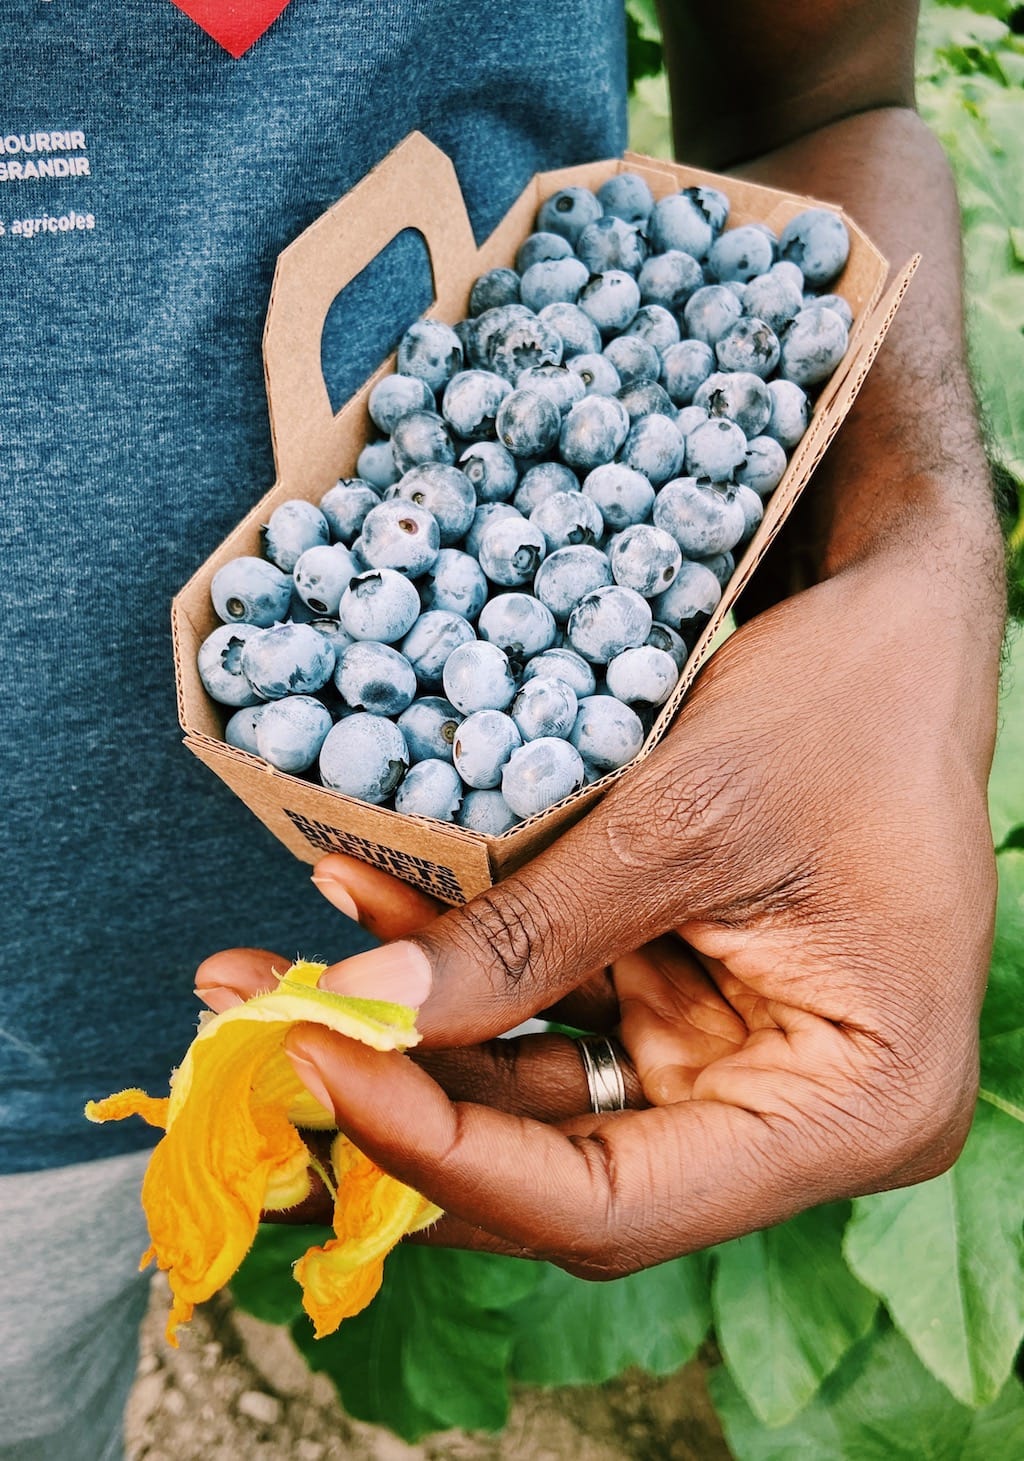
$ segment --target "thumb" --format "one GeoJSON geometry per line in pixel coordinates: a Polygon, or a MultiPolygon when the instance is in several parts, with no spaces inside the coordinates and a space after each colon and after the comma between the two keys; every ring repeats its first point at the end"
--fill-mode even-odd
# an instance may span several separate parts
{"type": "MultiPolygon", "coordinates": [[[[664,745],[617,787],[589,815],[518,872],[465,905],[416,930],[408,940],[426,954],[432,973],[431,990],[421,1009],[419,1023],[426,1045],[436,1047],[484,1040],[553,1005],[596,969],[658,936],[696,911],[687,898],[687,886],[720,882],[710,878],[704,854],[709,816],[687,827],[687,813],[694,799],[679,796],[676,756],[664,745]]],[[[328,988],[344,976],[345,964],[327,972],[321,983],[328,988]]],[[[383,950],[359,956],[365,973],[383,950]]]]}

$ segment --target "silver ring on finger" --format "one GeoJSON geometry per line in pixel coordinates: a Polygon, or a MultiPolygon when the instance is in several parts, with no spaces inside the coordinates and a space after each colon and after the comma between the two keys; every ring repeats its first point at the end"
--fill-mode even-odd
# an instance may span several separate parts
{"type": "Polygon", "coordinates": [[[626,1109],[626,1090],[620,1055],[624,1057],[625,1053],[620,1044],[607,1036],[578,1038],[576,1044],[586,1077],[592,1112],[597,1115],[626,1109]]]}

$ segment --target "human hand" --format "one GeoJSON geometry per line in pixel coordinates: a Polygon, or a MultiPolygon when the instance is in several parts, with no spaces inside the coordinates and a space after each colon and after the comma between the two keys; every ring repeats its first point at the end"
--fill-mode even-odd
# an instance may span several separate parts
{"type": "MultiPolygon", "coordinates": [[[[478,1043],[576,991],[592,1027],[616,1019],[650,1107],[594,1117],[572,1044],[559,1039],[427,1057],[441,1083],[409,1057],[378,1054],[319,1032],[297,1031],[288,1041],[303,1076],[335,1110],[339,1126],[373,1159],[447,1210],[435,1240],[548,1259],[586,1277],[612,1277],[774,1222],[817,1202],[923,1179],[953,1160],[969,1124],[976,1073],[976,1021],[991,934],[993,862],[983,797],[993,729],[994,675],[984,653],[971,662],[970,629],[933,574],[894,573],[876,559],[856,566],[752,620],[715,654],[665,742],[576,827],[516,876],[400,943],[336,966],[327,981],[349,992],[371,992],[374,964],[421,995],[424,1051],[478,1043]]],[[[203,982],[231,983],[216,959],[204,966],[203,982]]]]}

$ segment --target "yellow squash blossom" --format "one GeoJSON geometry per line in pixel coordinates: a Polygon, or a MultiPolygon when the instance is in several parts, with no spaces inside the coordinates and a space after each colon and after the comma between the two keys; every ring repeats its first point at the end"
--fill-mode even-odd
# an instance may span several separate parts
{"type": "MultiPolygon", "coordinates": [[[[172,1074],[169,1098],[154,1098],[139,1090],[126,1090],[87,1105],[85,1115],[97,1123],[136,1114],[166,1131],[150,1158],[141,1193],[152,1243],[140,1266],[153,1259],[167,1272],[174,1300],[166,1333],[173,1344],[177,1326],[190,1318],[194,1307],[230,1280],[253,1242],[262,1211],[282,1210],[303,1200],[311,1191],[311,1164],[334,1187],[312,1156],[296,1128],[330,1130],[334,1119],[302,1085],[282,1047],[288,1031],[299,1021],[318,1024],[380,1050],[404,1050],[418,1043],[414,1011],[404,1005],[337,995],[316,986],[325,965],[298,961],[280,979],[276,989],[204,1020],[180,1067],[172,1074]]],[[[441,1210],[375,1166],[339,1133],[330,1150],[335,1179],[334,1240],[310,1250],[295,1267],[305,1306],[321,1338],[368,1304],[380,1286],[385,1255],[405,1235],[435,1222],[441,1210]]]]}

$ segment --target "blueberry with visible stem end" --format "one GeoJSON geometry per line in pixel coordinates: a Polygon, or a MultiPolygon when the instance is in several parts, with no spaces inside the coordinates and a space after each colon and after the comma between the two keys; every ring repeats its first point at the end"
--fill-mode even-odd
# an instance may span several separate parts
{"type": "Polygon", "coordinates": [[[254,556],[242,556],[231,560],[215,573],[211,586],[211,598],[218,617],[227,624],[251,623],[260,627],[267,627],[283,619],[287,615],[292,593],[292,579],[273,564],[254,556]]]}
{"type": "Polygon", "coordinates": [[[388,718],[363,712],[357,712],[334,725],[325,738],[319,754],[320,775],[325,786],[370,803],[380,805],[397,789],[410,764],[408,748],[400,729],[388,718]]]}
{"type": "Polygon", "coordinates": [[[396,719],[407,743],[411,760],[415,762],[427,759],[441,759],[451,762],[454,736],[462,717],[459,711],[446,698],[439,696],[422,696],[415,700],[396,719]]]}
{"type": "Polygon", "coordinates": [[[244,674],[242,664],[242,654],[247,641],[262,632],[261,626],[242,622],[237,624],[224,624],[212,631],[204,640],[198,652],[197,665],[200,678],[208,694],[220,704],[235,707],[251,707],[261,702],[263,698],[252,686],[244,674]]]}

